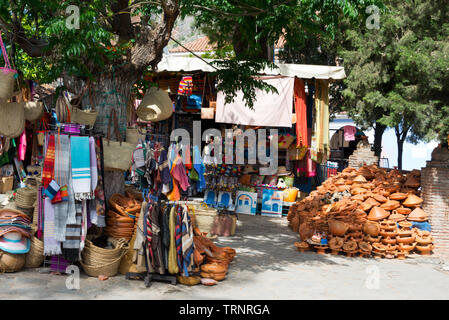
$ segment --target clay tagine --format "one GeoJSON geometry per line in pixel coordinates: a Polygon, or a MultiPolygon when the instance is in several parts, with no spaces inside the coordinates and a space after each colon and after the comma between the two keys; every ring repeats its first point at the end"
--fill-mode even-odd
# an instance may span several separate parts
{"type": "Polygon", "coordinates": [[[407,207],[414,207],[421,204],[423,201],[423,199],[413,194],[411,194],[405,199],[402,204],[407,207]]]}
{"type": "Polygon", "coordinates": [[[397,222],[403,221],[407,218],[403,215],[398,213],[394,213],[394,212],[387,218],[390,220],[397,222]]]}
{"type": "Polygon", "coordinates": [[[407,251],[403,251],[399,250],[398,252],[397,250],[397,259],[400,260],[405,260],[408,253],[407,251]]]}
{"type": "Polygon", "coordinates": [[[408,194],[406,193],[397,192],[395,193],[390,194],[389,199],[392,200],[400,201],[406,199],[408,196],[408,194]]]}
{"type": "Polygon", "coordinates": [[[400,207],[398,208],[392,212],[395,213],[395,212],[401,214],[406,215],[410,214],[412,210],[410,208],[400,207]]]}
{"type": "Polygon", "coordinates": [[[396,209],[400,207],[400,202],[395,200],[388,200],[388,201],[380,205],[380,207],[386,210],[390,211],[396,209]]]}
{"type": "Polygon", "coordinates": [[[379,207],[373,207],[370,211],[369,215],[368,215],[367,219],[371,221],[379,221],[384,219],[388,217],[390,214],[389,212],[379,207]]]}
{"type": "Polygon", "coordinates": [[[419,208],[415,208],[407,217],[407,220],[412,221],[423,222],[428,220],[428,216],[426,212],[422,209],[418,207],[419,208]]]}
{"type": "Polygon", "coordinates": [[[378,223],[373,221],[369,221],[364,224],[363,229],[364,233],[365,233],[371,236],[376,237],[379,235],[380,231],[380,227],[378,223]]]}
{"type": "Polygon", "coordinates": [[[416,245],[416,250],[417,248],[418,252],[419,250],[421,255],[430,255],[432,250],[434,249],[434,245],[433,244],[429,244],[427,245],[416,245]]]}
{"type": "Polygon", "coordinates": [[[335,236],[344,236],[349,228],[349,226],[344,222],[336,220],[329,220],[328,224],[330,233],[335,236]]]}
{"type": "Polygon", "coordinates": [[[309,250],[310,248],[309,244],[307,242],[303,241],[301,242],[295,242],[294,244],[296,248],[297,246],[297,250],[300,252],[304,252],[309,250]]]}

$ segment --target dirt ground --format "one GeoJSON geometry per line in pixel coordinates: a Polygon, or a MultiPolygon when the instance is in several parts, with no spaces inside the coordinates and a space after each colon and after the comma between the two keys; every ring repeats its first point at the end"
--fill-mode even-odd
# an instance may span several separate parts
{"type": "Polygon", "coordinates": [[[364,258],[348,258],[344,256],[318,255],[312,252],[299,254],[293,244],[299,237],[287,227],[287,218],[274,218],[240,215],[236,236],[218,239],[217,244],[234,247],[238,253],[231,265],[226,279],[214,287],[197,286],[191,287],[154,282],[150,288],[145,287],[143,281],[135,280],[126,280],[122,274],[104,281],[89,277],[82,273],[79,290],[69,290],[66,286],[67,275],[60,276],[42,273],[40,269],[29,269],[17,273],[0,275],[0,299],[192,299],[196,300],[209,299],[301,299],[449,299],[449,271],[445,271],[448,265],[438,256],[425,257],[414,255],[405,260],[396,260],[364,258]]]}

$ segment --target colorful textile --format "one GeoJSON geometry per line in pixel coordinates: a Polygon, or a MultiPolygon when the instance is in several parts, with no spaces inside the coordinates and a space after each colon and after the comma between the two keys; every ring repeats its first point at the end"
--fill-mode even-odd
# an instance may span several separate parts
{"type": "MultiPolygon", "coordinates": [[[[60,135],[58,141],[58,145],[56,154],[55,159],[55,177],[57,177],[59,184],[66,184],[68,181],[70,166],[70,138],[66,135],[60,135]]],[[[61,242],[65,241],[65,236],[67,219],[68,215],[68,209],[69,201],[62,201],[57,203],[53,204],[54,208],[55,220],[55,239],[61,242]]]]}
{"type": "Polygon", "coordinates": [[[18,158],[20,161],[24,161],[27,147],[26,133],[25,129],[20,136],[20,141],[18,151],[18,158]]]}
{"type": "Polygon", "coordinates": [[[343,127],[344,133],[344,137],[345,141],[354,141],[355,139],[355,135],[357,131],[356,127],[348,125],[343,127]]]}
{"type": "Polygon", "coordinates": [[[91,199],[92,196],[91,183],[90,152],[89,137],[84,137],[72,136],[71,141],[71,150],[72,172],[73,186],[75,194],[75,199],[79,201],[91,199]]]}
{"type": "Polygon", "coordinates": [[[161,274],[165,274],[165,270],[162,251],[162,238],[161,227],[159,219],[160,219],[161,211],[159,205],[155,204],[152,209],[149,215],[151,218],[152,240],[151,245],[153,253],[153,267],[155,271],[161,274]]]}
{"type": "Polygon", "coordinates": [[[170,243],[168,258],[168,272],[171,274],[176,274],[180,271],[179,270],[177,262],[177,254],[176,245],[175,241],[176,241],[175,235],[176,227],[176,218],[177,214],[175,206],[172,206],[170,212],[169,221],[170,243]]]}
{"type": "Polygon", "coordinates": [[[105,203],[104,188],[102,170],[101,163],[102,165],[101,158],[101,139],[97,139],[95,146],[96,159],[97,163],[97,172],[98,170],[97,177],[98,177],[97,186],[94,192],[95,199],[96,217],[96,225],[99,227],[106,227],[105,220],[105,203]]]}
{"type": "Polygon", "coordinates": [[[80,249],[81,235],[83,208],[82,204],[79,200],[75,202],[76,218],[76,222],[73,224],[68,223],[66,227],[66,240],[62,244],[63,250],[62,248],[62,253],[65,259],[71,262],[75,262],[80,260],[80,249]]]}
{"type": "Polygon", "coordinates": [[[206,169],[202,159],[200,150],[199,150],[198,146],[194,145],[193,150],[194,170],[195,171],[196,171],[198,177],[197,190],[198,192],[202,192],[206,187],[206,183],[204,175],[206,169]]]}
{"type": "Polygon", "coordinates": [[[304,81],[298,78],[295,78],[294,89],[295,102],[296,122],[297,147],[306,146],[308,145],[307,116],[306,97],[304,81]]]}
{"type": "Polygon", "coordinates": [[[50,183],[53,179],[54,172],[55,156],[55,139],[54,135],[50,135],[48,138],[48,142],[46,150],[45,158],[42,173],[42,183],[45,189],[47,188],[50,183]]]}
{"type": "Polygon", "coordinates": [[[193,263],[192,254],[194,249],[193,242],[193,229],[191,225],[191,220],[188,214],[188,210],[186,206],[183,206],[182,213],[182,242],[183,264],[184,276],[189,276],[189,273],[192,269],[193,263]]]}
{"type": "Polygon", "coordinates": [[[181,156],[178,155],[173,163],[172,169],[171,169],[170,173],[179,184],[179,185],[183,191],[186,191],[189,186],[190,186],[185,167],[184,167],[181,156]]]}
{"type": "Polygon", "coordinates": [[[178,205],[176,208],[176,218],[175,233],[176,249],[177,259],[177,263],[179,270],[183,270],[183,261],[182,240],[182,207],[178,205]]]}
{"type": "Polygon", "coordinates": [[[152,208],[153,210],[154,204],[149,204],[147,208],[147,210],[145,214],[145,230],[146,244],[148,248],[148,252],[149,254],[148,258],[151,265],[153,266],[154,262],[154,257],[152,245],[153,234],[152,229],[151,212],[152,208]]]}
{"type": "Polygon", "coordinates": [[[184,76],[181,80],[179,84],[178,91],[178,95],[182,95],[187,96],[192,94],[193,92],[193,81],[192,76],[184,76]]]}
{"type": "Polygon", "coordinates": [[[44,246],[44,256],[48,256],[61,254],[61,244],[56,240],[55,235],[55,216],[53,204],[49,198],[45,198],[44,203],[44,240],[43,238],[44,246]]]}
{"type": "Polygon", "coordinates": [[[167,153],[165,149],[163,148],[161,148],[160,152],[158,169],[159,169],[161,176],[161,180],[163,184],[167,184],[170,183],[171,178],[170,173],[170,169],[168,165],[167,153]]]}

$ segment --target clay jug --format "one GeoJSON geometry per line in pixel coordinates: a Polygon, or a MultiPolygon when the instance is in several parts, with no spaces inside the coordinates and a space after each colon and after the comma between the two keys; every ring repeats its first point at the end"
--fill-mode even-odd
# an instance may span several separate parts
{"type": "Polygon", "coordinates": [[[344,236],[347,231],[349,227],[346,223],[341,221],[335,220],[330,220],[328,223],[330,233],[336,236],[344,236]]]}
{"type": "Polygon", "coordinates": [[[410,194],[407,198],[408,199],[404,200],[403,205],[407,207],[413,207],[418,205],[422,203],[423,201],[424,200],[414,194],[410,194]]]}
{"type": "Polygon", "coordinates": [[[371,236],[376,237],[379,235],[380,231],[380,227],[378,223],[371,221],[369,222],[367,222],[364,224],[363,231],[367,234],[371,236]]]}

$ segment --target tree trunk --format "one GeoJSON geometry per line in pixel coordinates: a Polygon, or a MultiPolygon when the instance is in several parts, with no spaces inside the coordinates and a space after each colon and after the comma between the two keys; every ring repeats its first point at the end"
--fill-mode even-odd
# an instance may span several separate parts
{"type": "Polygon", "coordinates": [[[409,130],[409,128],[403,128],[402,132],[399,131],[399,126],[395,126],[395,131],[397,139],[398,153],[398,159],[397,157],[398,163],[398,169],[401,170],[402,170],[403,164],[403,146],[409,130]]]}
{"type": "Polygon", "coordinates": [[[378,123],[376,122],[375,128],[374,139],[374,152],[376,156],[380,158],[382,150],[382,140],[383,134],[386,128],[386,126],[378,123]]]}

